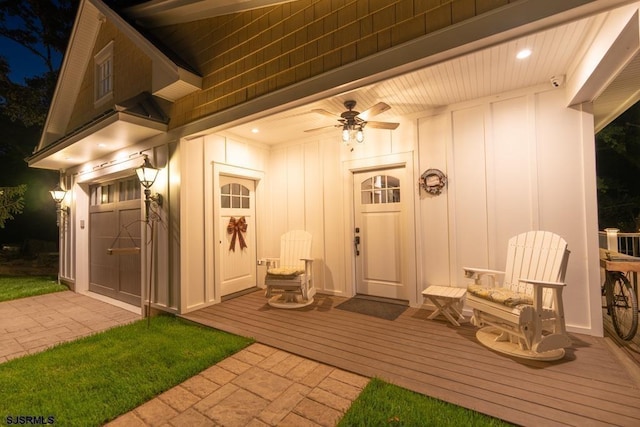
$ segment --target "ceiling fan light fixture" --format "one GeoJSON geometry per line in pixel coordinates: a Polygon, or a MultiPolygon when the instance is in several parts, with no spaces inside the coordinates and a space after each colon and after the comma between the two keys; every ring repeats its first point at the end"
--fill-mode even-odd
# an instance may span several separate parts
{"type": "Polygon", "coordinates": [[[342,140],[345,145],[349,145],[352,142],[363,143],[364,139],[363,126],[360,124],[344,124],[342,132],[342,140]]]}
{"type": "Polygon", "coordinates": [[[351,142],[364,143],[364,130],[365,126],[380,129],[396,130],[400,123],[383,122],[377,121],[371,121],[368,119],[392,108],[384,102],[379,102],[363,112],[355,111],[356,101],[352,100],[348,100],[343,103],[347,110],[338,115],[322,109],[314,109],[313,112],[332,117],[339,116],[338,120],[339,124],[306,130],[305,132],[311,132],[323,129],[328,127],[341,128],[341,134],[342,142],[348,146],[351,142]]]}

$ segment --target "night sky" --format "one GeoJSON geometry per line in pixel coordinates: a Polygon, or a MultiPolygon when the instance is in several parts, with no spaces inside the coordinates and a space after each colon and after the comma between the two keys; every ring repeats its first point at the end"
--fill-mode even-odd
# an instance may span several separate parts
{"type": "Polygon", "coordinates": [[[18,44],[4,37],[0,37],[0,55],[7,59],[11,68],[10,77],[12,81],[19,83],[23,83],[25,77],[41,74],[45,69],[41,59],[38,58],[25,48],[18,44]]]}
{"type": "MultiPolygon", "coordinates": [[[[5,37],[0,36],[0,55],[6,58],[11,69],[10,77],[13,82],[20,83],[25,82],[23,78],[41,74],[46,70],[42,59],[38,57],[28,50],[19,44],[5,37]]],[[[14,28],[21,25],[21,20],[7,16],[6,20],[8,28],[14,28]]],[[[57,57],[57,65],[59,66],[61,61],[61,57],[57,57]]],[[[70,15],[69,19],[73,21],[74,17],[70,15]]]]}
{"type": "MultiPolygon", "coordinates": [[[[13,186],[19,184],[27,184],[27,192],[25,196],[25,207],[23,213],[5,223],[5,228],[0,228],[0,245],[18,245],[22,247],[34,247],[51,246],[41,242],[57,242],[57,234],[55,206],[48,193],[57,181],[57,172],[37,170],[28,168],[23,156],[9,153],[6,149],[0,149],[0,186],[13,186]]],[[[10,67],[10,78],[13,82],[23,84],[25,78],[42,74],[46,70],[42,60],[25,48],[14,42],[4,37],[0,37],[0,55],[6,59],[10,67]]],[[[2,116],[0,120],[0,148],[4,145],[19,144],[25,152],[30,153],[39,140],[41,130],[37,128],[26,128],[21,124],[12,122],[2,116]]]]}

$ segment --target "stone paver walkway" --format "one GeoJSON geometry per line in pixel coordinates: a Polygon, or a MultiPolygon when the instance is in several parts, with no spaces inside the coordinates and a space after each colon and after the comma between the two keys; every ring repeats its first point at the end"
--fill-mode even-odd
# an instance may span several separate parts
{"type": "MultiPolygon", "coordinates": [[[[211,367],[108,424],[112,427],[159,426],[254,426],[335,426],[370,379],[257,343],[211,367]]],[[[55,293],[9,301],[0,303],[0,363],[21,356],[38,352],[62,342],[69,341],[139,319],[140,315],[81,294],[64,291],[55,293]]]]}
{"type": "Polygon", "coordinates": [[[186,426],[226,426],[230,427],[289,426],[301,427],[310,426],[335,426],[370,379],[256,343],[213,366],[108,424],[107,427],[186,426]]]}
{"type": "Polygon", "coordinates": [[[8,301],[0,302],[0,363],[28,354],[32,354],[46,349],[57,344],[75,339],[140,319],[140,315],[90,297],[69,291],[63,291],[54,293],[8,301]]]}

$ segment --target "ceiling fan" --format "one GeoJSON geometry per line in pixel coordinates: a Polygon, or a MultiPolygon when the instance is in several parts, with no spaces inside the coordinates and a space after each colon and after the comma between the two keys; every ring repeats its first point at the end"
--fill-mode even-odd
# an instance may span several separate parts
{"type": "Polygon", "coordinates": [[[306,130],[305,132],[311,132],[331,127],[342,128],[342,138],[343,142],[348,143],[353,140],[359,142],[363,142],[364,138],[363,129],[367,126],[373,128],[395,130],[399,125],[399,123],[372,121],[367,120],[391,108],[388,104],[381,101],[363,112],[355,111],[356,101],[352,100],[344,101],[344,105],[347,110],[338,115],[322,109],[313,109],[312,112],[322,114],[334,118],[338,117],[337,120],[339,124],[306,130]]]}

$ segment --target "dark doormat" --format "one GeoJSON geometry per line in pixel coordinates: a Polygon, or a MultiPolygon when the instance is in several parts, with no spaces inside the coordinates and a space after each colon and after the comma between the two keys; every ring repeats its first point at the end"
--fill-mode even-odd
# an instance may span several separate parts
{"type": "Polygon", "coordinates": [[[394,320],[404,312],[408,307],[407,305],[389,302],[386,302],[359,297],[354,297],[336,306],[335,308],[343,310],[357,313],[376,317],[387,320],[394,320]]]}

